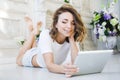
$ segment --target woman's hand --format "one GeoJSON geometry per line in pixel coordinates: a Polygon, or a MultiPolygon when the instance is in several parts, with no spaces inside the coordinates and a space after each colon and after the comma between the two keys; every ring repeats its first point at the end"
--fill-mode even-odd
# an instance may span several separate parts
{"type": "Polygon", "coordinates": [[[72,34],[68,37],[70,42],[73,41],[74,41],[74,35],[75,33],[72,29],[71,33],[72,34]]]}
{"type": "Polygon", "coordinates": [[[69,64],[65,64],[64,67],[65,76],[68,77],[70,77],[74,74],[79,71],[79,67],[78,69],[75,65],[69,64]]]}

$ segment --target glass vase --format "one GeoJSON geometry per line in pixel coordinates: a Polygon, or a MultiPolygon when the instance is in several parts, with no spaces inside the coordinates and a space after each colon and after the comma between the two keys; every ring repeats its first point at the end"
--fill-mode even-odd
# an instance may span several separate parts
{"type": "MultiPolygon", "coordinates": [[[[100,50],[112,49],[116,47],[116,36],[110,36],[105,38],[107,39],[104,41],[97,40],[97,49],[100,50]]],[[[120,45],[119,44],[119,46],[120,46],[120,45]]]]}

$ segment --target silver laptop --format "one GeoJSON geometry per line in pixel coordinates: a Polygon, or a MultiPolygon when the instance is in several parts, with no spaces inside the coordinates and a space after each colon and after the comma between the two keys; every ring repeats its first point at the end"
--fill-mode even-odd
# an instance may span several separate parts
{"type": "Polygon", "coordinates": [[[81,75],[94,73],[98,73],[102,71],[105,65],[110,58],[113,52],[113,50],[98,50],[94,51],[80,51],[77,57],[76,58],[74,65],[75,64],[78,68],[79,66],[79,72],[78,72],[75,74],[73,75],[81,75]]]}

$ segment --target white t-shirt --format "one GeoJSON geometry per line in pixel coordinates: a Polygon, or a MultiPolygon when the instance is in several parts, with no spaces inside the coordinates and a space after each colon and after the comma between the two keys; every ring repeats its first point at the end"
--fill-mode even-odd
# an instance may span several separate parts
{"type": "Polygon", "coordinates": [[[70,50],[70,43],[66,42],[65,42],[62,44],[60,44],[55,41],[53,41],[53,40],[49,34],[49,30],[45,30],[47,29],[43,30],[40,34],[38,45],[37,50],[38,48],[37,63],[42,67],[46,67],[43,57],[43,54],[50,52],[51,53],[54,55],[54,60],[55,64],[62,64],[65,60],[67,55],[70,50]]]}

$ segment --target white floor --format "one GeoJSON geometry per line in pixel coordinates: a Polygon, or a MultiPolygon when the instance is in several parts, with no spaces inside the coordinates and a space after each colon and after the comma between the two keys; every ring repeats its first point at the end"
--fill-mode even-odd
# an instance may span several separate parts
{"type": "Polygon", "coordinates": [[[13,57],[7,58],[9,57],[3,58],[1,56],[0,61],[0,80],[120,80],[120,55],[119,53],[117,54],[112,55],[112,56],[111,60],[107,63],[103,71],[102,72],[102,73],[95,74],[83,75],[79,76],[75,76],[71,78],[67,78],[63,75],[65,74],[56,74],[48,72],[45,68],[39,68],[25,67],[21,67],[16,65],[15,62],[15,56],[16,54],[13,55],[13,57]]]}

